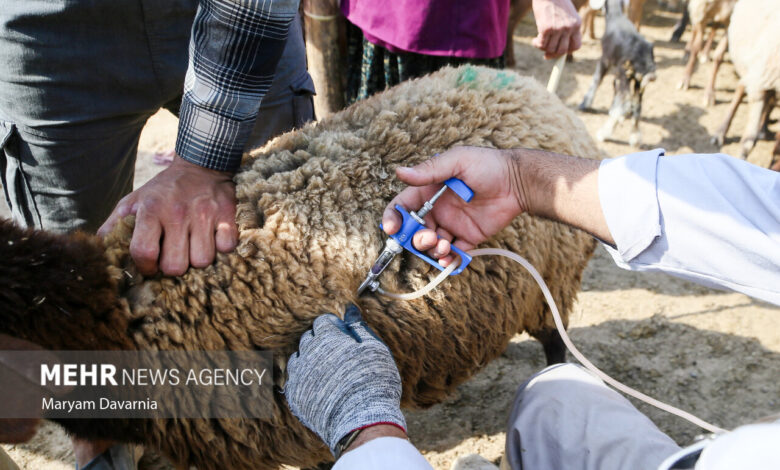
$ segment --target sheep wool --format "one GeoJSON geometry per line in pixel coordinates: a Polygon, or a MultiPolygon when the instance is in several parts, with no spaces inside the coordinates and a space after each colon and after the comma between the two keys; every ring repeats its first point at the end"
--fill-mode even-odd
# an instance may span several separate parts
{"type": "MultiPolygon", "coordinates": [[[[417,164],[458,144],[502,148],[528,147],[591,158],[602,156],[578,117],[533,79],[511,72],[469,66],[452,68],[395,87],[321,121],[282,136],[246,156],[237,178],[239,246],[232,254],[219,254],[213,266],[190,270],[182,276],[144,278],[135,272],[128,254],[133,220],[125,218],[103,242],[110,285],[103,281],[100,317],[81,320],[87,307],[70,307],[71,322],[95,333],[66,332],[56,322],[59,309],[33,306],[14,316],[0,318],[0,330],[27,336],[45,346],[93,349],[129,348],[144,350],[272,350],[275,354],[274,381],[283,384],[285,359],[295,350],[300,336],[322,312],[341,313],[350,301],[359,306],[365,319],[391,349],[403,380],[402,404],[408,408],[434,405],[502,352],[514,334],[526,331],[553,350],[554,325],[539,288],[523,269],[503,258],[476,258],[463,273],[450,278],[426,298],[406,302],[370,294],[357,298],[355,292],[382,246],[384,237],[378,225],[385,206],[404,186],[393,176],[396,166],[417,164]],[[21,315],[45,315],[50,317],[32,321],[19,321],[21,315]],[[113,288],[117,298],[106,297],[113,288]]],[[[273,416],[268,419],[78,421],[62,422],[70,431],[80,435],[120,438],[159,448],[180,468],[274,469],[283,464],[306,467],[331,458],[326,446],[292,416],[281,393],[274,393],[273,416]]],[[[517,251],[541,271],[566,319],[579,289],[582,273],[596,243],[587,235],[564,225],[524,215],[484,245],[517,251]]],[[[385,289],[402,293],[420,288],[438,271],[413,256],[402,254],[388,268],[380,280],[385,289]]],[[[81,237],[79,247],[92,242],[81,237]]],[[[63,296],[58,307],[68,308],[63,296]]]]}

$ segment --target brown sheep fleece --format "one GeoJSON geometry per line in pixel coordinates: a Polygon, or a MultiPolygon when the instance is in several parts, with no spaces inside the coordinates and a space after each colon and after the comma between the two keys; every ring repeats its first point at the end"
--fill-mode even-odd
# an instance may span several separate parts
{"type": "MultiPolygon", "coordinates": [[[[0,244],[5,263],[0,270],[0,329],[26,338],[52,349],[228,350],[271,349],[279,366],[273,377],[281,385],[285,358],[296,349],[299,337],[323,312],[342,312],[347,302],[357,303],[367,321],[391,349],[403,379],[403,406],[425,407],[436,403],[503,351],[513,335],[524,330],[544,341],[555,327],[539,288],[521,267],[501,257],[476,258],[462,274],[452,277],[425,298],[407,302],[369,294],[357,299],[355,292],[381,248],[384,237],[377,225],[387,203],[405,186],[393,176],[397,165],[413,165],[457,145],[536,148],[596,159],[601,155],[578,117],[534,80],[511,72],[474,67],[449,68],[374,96],[324,120],[285,135],[247,156],[236,178],[240,240],[235,253],[219,255],[211,267],[190,270],[182,276],[144,278],[136,274],[128,255],[133,219],[125,219],[104,242],[105,255],[96,240],[82,235],[59,237],[0,226],[13,245],[0,244]],[[30,265],[42,253],[49,253],[48,262],[30,265]]],[[[291,415],[281,393],[275,393],[271,420],[232,419],[190,420],[69,421],[62,424],[78,435],[138,441],[163,451],[176,465],[212,469],[272,469],[284,464],[307,467],[332,457],[323,444],[291,415]]],[[[541,271],[566,319],[580,286],[582,272],[595,246],[590,236],[566,226],[525,215],[482,246],[502,247],[520,253],[541,271]]],[[[405,253],[390,265],[380,281],[388,291],[407,292],[423,287],[438,270],[405,253]]]]}

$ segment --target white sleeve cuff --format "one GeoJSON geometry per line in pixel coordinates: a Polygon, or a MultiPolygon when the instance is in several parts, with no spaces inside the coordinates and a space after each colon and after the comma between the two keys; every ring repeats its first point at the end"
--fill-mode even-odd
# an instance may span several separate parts
{"type": "Polygon", "coordinates": [[[409,470],[434,470],[419,452],[408,440],[395,437],[381,437],[368,442],[353,450],[342,455],[334,466],[332,470],[396,470],[400,469],[409,470]]]}
{"type": "Polygon", "coordinates": [[[617,249],[607,248],[618,262],[628,263],[647,248],[661,233],[661,224],[656,185],[656,174],[658,158],[665,153],[662,148],[611,159],[606,159],[601,162],[598,175],[598,188],[601,207],[611,234],[617,249]]]}

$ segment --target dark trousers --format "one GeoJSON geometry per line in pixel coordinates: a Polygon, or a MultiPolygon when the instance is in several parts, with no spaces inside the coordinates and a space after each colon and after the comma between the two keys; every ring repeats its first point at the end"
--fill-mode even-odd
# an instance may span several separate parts
{"type": "MultiPolygon", "coordinates": [[[[3,0],[0,10],[0,175],[6,198],[14,219],[22,225],[61,232],[79,229],[93,232],[103,223],[121,197],[131,191],[139,136],[146,120],[163,106],[177,113],[187,65],[190,32],[198,1],[192,0],[3,0]]],[[[306,70],[305,51],[299,20],[295,21],[271,88],[263,101],[248,149],[258,147],[270,138],[313,119],[313,84],[306,70]]]]}

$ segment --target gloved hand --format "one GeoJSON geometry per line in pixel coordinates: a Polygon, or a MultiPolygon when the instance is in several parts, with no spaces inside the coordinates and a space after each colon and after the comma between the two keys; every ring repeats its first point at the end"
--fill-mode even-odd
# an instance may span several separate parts
{"type": "Polygon", "coordinates": [[[401,380],[390,351],[363,320],[357,307],[350,305],[346,311],[344,321],[332,314],[325,314],[316,319],[311,330],[304,333],[299,344],[299,351],[291,356],[287,366],[288,378],[284,391],[289,406],[293,414],[324,441],[335,456],[337,443],[350,432],[377,424],[393,424],[405,430],[406,426],[404,417],[400,410],[401,380]]]}

